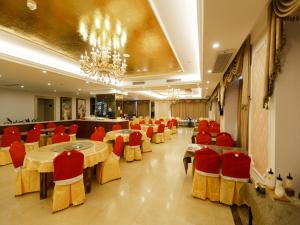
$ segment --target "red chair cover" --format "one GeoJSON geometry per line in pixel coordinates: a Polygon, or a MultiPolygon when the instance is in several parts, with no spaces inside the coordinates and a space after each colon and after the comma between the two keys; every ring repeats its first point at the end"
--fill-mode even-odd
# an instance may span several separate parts
{"type": "Polygon", "coordinates": [[[56,128],[56,124],[52,122],[49,122],[47,125],[47,129],[55,129],[56,128]]]}
{"type": "Polygon", "coordinates": [[[157,125],[161,124],[161,121],[160,120],[156,120],[155,123],[155,124],[159,124],[157,125]]]}
{"type": "Polygon", "coordinates": [[[163,124],[159,124],[157,131],[157,133],[164,133],[165,125],[163,124]]]}
{"type": "Polygon", "coordinates": [[[210,145],[212,141],[211,135],[208,133],[204,131],[201,131],[197,133],[196,138],[196,144],[201,144],[210,145]]]}
{"type": "Polygon", "coordinates": [[[136,130],[141,130],[141,128],[140,124],[135,124],[130,128],[136,130]]]}
{"type": "Polygon", "coordinates": [[[56,126],[56,127],[54,131],[55,135],[56,134],[64,133],[65,132],[65,128],[64,125],[60,125],[56,126]]]}
{"type": "Polygon", "coordinates": [[[54,166],[54,181],[67,180],[78,176],[82,174],[83,172],[83,168],[84,156],[81,152],[74,150],[70,150],[72,151],[65,151],[60,154],[56,157],[55,157],[53,162],[54,166]]]}
{"type": "Polygon", "coordinates": [[[41,133],[44,128],[44,125],[39,123],[38,123],[34,125],[34,129],[39,130],[41,133]]]}
{"type": "Polygon", "coordinates": [[[242,179],[246,179],[250,178],[250,166],[251,160],[249,156],[243,153],[237,152],[227,152],[222,155],[222,175],[225,176],[233,178],[242,179]]]}
{"type": "Polygon", "coordinates": [[[215,174],[219,175],[220,161],[220,155],[211,149],[207,148],[203,148],[201,149],[196,151],[195,154],[195,161],[196,159],[195,169],[202,172],[206,173],[215,174]]]}
{"type": "Polygon", "coordinates": [[[202,132],[202,131],[210,133],[209,132],[209,127],[205,126],[198,126],[198,132],[202,132]]]}
{"type": "Polygon", "coordinates": [[[161,118],[158,120],[162,122],[165,120],[161,118]]]}
{"type": "Polygon", "coordinates": [[[216,121],[212,120],[211,120],[208,125],[211,126],[215,125],[219,125],[216,121]]]}
{"type": "Polygon", "coordinates": [[[91,134],[90,139],[94,141],[103,141],[103,140],[105,136],[105,134],[101,132],[95,131],[95,132],[91,134]]]}
{"type": "Polygon", "coordinates": [[[113,150],[114,154],[120,157],[123,151],[124,144],[124,140],[122,136],[118,136],[115,141],[114,148],[113,150]]]}
{"type": "Polygon", "coordinates": [[[26,143],[30,143],[39,142],[40,138],[40,130],[36,129],[30,129],[32,130],[28,131],[26,138],[26,143]]]}
{"type": "Polygon", "coordinates": [[[12,143],[10,148],[9,151],[12,161],[13,164],[15,168],[18,168],[23,166],[23,162],[26,154],[25,147],[23,144],[17,141],[16,141],[12,143]]]}
{"type": "Polygon", "coordinates": [[[170,120],[173,122],[173,126],[176,126],[177,128],[177,120],[175,119],[170,120]]]}
{"type": "Polygon", "coordinates": [[[220,128],[219,124],[215,123],[213,123],[213,124],[209,126],[209,131],[212,135],[212,133],[216,133],[219,134],[220,132],[220,128]]]}
{"type": "Polygon", "coordinates": [[[172,129],[173,125],[173,121],[169,120],[167,123],[167,125],[168,129],[172,129]]]}
{"type": "Polygon", "coordinates": [[[123,127],[119,124],[114,124],[112,127],[113,132],[115,130],[121,130],[122,128],[123,127]]]}
{"type": "Polygon", "coordinates": [[[208,127],[209,125],[208,121],[206,120],[201,120],[199,123],[198,127],[208,127]]]}
{"type": "Polygon", "coordinates": [[[76,134],[78,129],[78,125],[77,124],[74,124],[70,125],[68,132],[70,134],[76,134]]]}
{"type": "Polygon", "coordinates": [[[148,138],[152,139],[154,131],[153,132],[153,127],[151,126],[147,128],[147,130],[146,134],[148,138]]]}
{"type": "Polygon", "coordinates": [[[153,121],[150,119],[149,118],[148,124],[153,124],[153,121]]]}
{"type": "Polygon", "coordinates": [[[142,134],[139,132],[131,132],[129,136],[129,141],[128,145],[131,146],[136,146],[141,145],[142,134]]]}
{"type": "Polygon", "coordinates": [[[14,126],[9,126],[11,127],[7,127],[3,129],[3,134],[8,133],[19,133],[19,131],[18,127],[14,126]]]}
{"type": "Polygon", "coordinates": [[[230,134],[225,132],[221,132],[223,133],[219,133],[216,137],[216,144],[217,146],[232,147],[234,146],[234,142],[230,134]]]}
{"type": "Polygon", "coordinates": [[[105,132],[106,134],[105,129],[106,128],[99,126],[101,127],[97,127],[96,130],[96,132],[102,133],[105,137],[105,132]]]}
{"type": "Polygon", "coordinates": [[[21,142],[21,137],[20,133],[16,132],[18,133],[4,133],[2,137],[2,140],[1,147],[7,147],[11,145],[12,143],[16,141],[21,142]]]}
{"type": "Polygon", "coordinates": [[[70,136],[68,134],[64,133],[60,133],[58,134],[54,134],[52,137],[52,144],[64,142],[66,142],[70,141],[70,136]]]}
{"type": "Polygon", "coordinates": [[[145,124],[145,121],[144,120],[140,121],[139,124],[142,124],[140,125],[145,124]]]}

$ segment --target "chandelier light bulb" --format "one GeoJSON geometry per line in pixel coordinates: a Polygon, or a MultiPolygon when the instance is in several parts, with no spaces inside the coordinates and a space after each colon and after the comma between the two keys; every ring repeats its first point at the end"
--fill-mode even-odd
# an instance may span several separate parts
{"type": "Polygon", "coordinates": [[[104,23],[105,25],[106,30],[109,31],[110,29],[110,22],[108,18],[106,18],[104,23]]]}
{"type": "Polygon", "coordinates": [[[95,19],[95,25],[97,29],[99,29],[101,25],[100,19],[101,18],[97,17],[95,19]]]}
{"type": "Polygon", "coordinates": [[[121,31],[122,31],[120,22],[118,21],[116,25],[116,31],[118,35],[121,35],[121,31]]]}

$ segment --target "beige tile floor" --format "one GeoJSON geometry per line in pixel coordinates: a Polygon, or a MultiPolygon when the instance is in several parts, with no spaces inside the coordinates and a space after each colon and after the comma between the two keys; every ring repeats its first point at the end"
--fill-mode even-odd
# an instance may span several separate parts
{"type": "MultiPolygon", "coordinates": [[[[28,194],[20,197],[14,197],[15,174],[11,165],[0,167],[0,225],[61,225],[65,224],[80,225],[95,225],[99,224],[108,225],[214,225],[227,225],[234,224],[230,208],[223,205],[193,198],[191,195],[191,182],[192,184],[191,169],[187,176],[183,169],[182,159],[185,149],[190,140],[192,130],[188,128],[178,128],[178,135],[173,135],[173,139],[163,144],[152,144],[153,152],[145,153],[142,161],[130,163],[121,162],[122,179],[102,185],[94,182],[92,188],[92,192],[86,196],[86,201],[83,205],[69,208],[60,212],[53,214],[51,212],[52,199],[50,196],[45,200],[39,200],[39,193],[28,194]]],[[[50,191],[47,195],[51,196],[50,191]]]]}

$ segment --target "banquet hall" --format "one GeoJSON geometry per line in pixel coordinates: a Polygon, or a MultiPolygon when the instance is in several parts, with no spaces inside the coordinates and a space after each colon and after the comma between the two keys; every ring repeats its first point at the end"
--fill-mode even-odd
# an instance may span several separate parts
{"type": "Polygon", "coordinates": [[[0,225],[70,224],[79,225],[113,225],[300,225],[300,154],[298,145],[300,121],[300,75],[300,0],[92,0],[88,1],[80,0],[1,0],[0,8],[0,225]]]}

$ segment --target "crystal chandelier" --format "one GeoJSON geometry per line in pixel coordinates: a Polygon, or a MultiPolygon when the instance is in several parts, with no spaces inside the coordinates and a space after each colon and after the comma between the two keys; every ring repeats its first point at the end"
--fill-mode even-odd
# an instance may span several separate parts
{"type": "Polygon", "coordinates": [[[107,84],[117,84],[123,78],[127,68],[127,59],[129,55],[125,53],[122,53],[126,43],[126,33],[124,28],[122,29],[120,22],[117,22],[115,26],[115,30],[111,29],[111,23],[108,17],[105,18],[101,24],[101,15],[96,12],[92,18],[81,18],[79,26],[79,31],[84,41],[88,41],[90,46],[92,50],[89,52],[85,51],[85,53],[81,55],[80,63],[80,67],[81,71],[88,81],[90,80],[107,84]],[[91,24],[87,23],[90,21],[94,22],[91,24]]]}
{"type": "Polygon", "coordinates": [[[180,99],[180,89],[175,89],[171,88],[173,89],[168,89],[167,92],[168,92],[167,99],[173,103],[174,103],[178,100],[180,99]]]}

